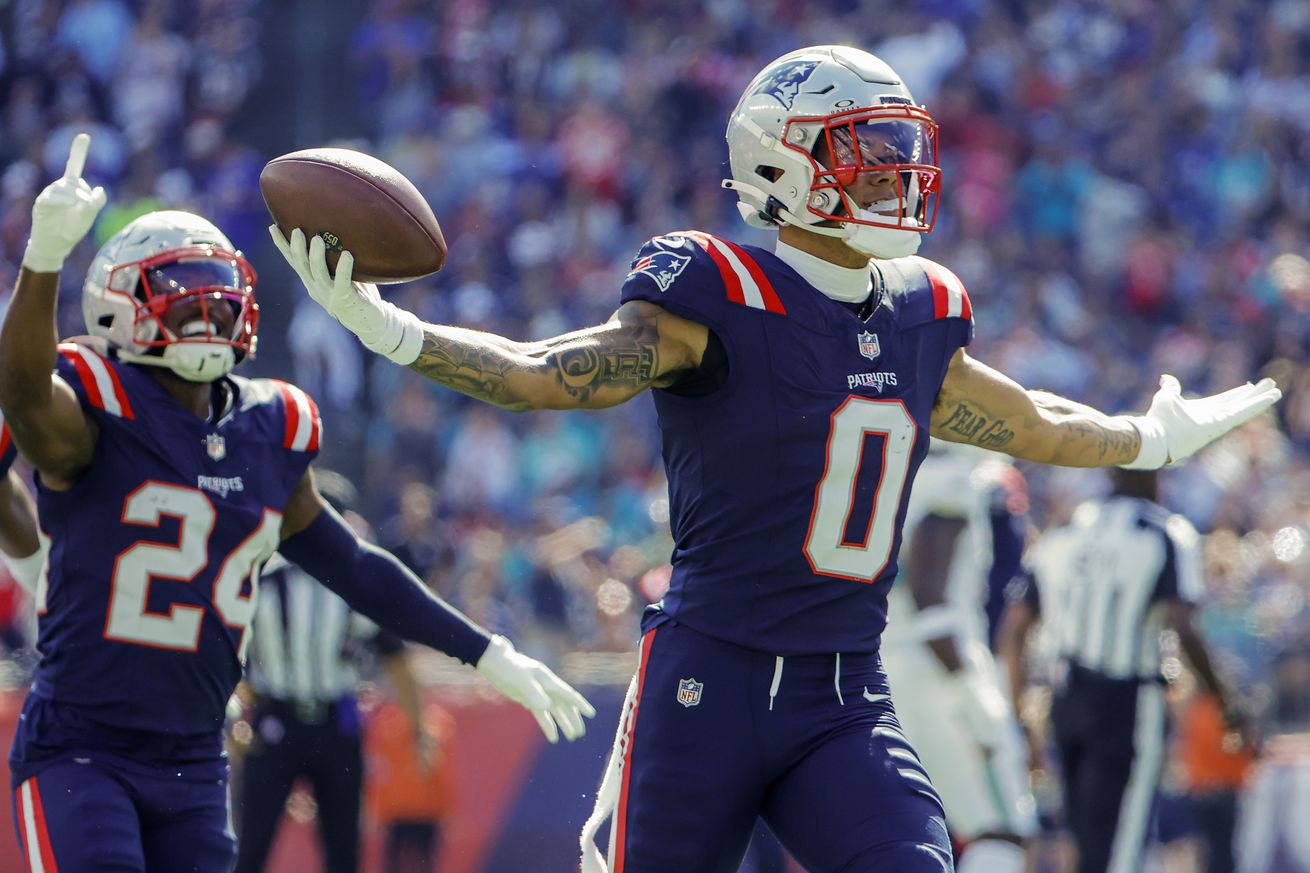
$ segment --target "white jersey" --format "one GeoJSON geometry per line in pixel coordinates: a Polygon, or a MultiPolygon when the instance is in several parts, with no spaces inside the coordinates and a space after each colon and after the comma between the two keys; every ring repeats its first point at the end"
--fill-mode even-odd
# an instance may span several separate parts
{"type": "Polygon", "coordinates": [[[953,681],[925,641],[953,635],[966,673],[979,689],[987,688],[1008,705],[1008,699],[987,642],[986,602],[994,545],[991,516],[997,500],[1010,493],[1005,484],[1019,474],[1007,460],[986,451],[935,447],[922,464],[907,507],[905,542],[909,542],[917,525],[929,515],[963,519],[967,524],[957,539],[951,560],[943,604],[919,611],[905,582],[894,584],[889,600],[889,618],[881,649],[899,719],[942,798],[952,834],[968,841],[986,834],[1032,835],[1036,830],[1035,805],[1028,783],[1023,747],[1012,711],[993,748],[983,748],[968,726],[968,719],[954,708],[953,681]]]}
{"type": "MultiPolygon", "coordinates": [[[[985,607],[988,595],[988,578],[993,562],[993,539],[991,512],[1007,478],[1017,474],[1008,458],[986,451],[952,445],[949,449],[931,451],[918,472],[908,503],[903,542],[908,545],[918,524],[928,515],[964,519],[966,526],[957,540],[944,593],[944,609],[934,609],[935,618],[921,620],[907,585],[893,586],[888,625],[883,637],[884,645],[902,645],[942,636],[945,630],[954,630],[957,640],[987,640],[985,607]]],[[[910,560],[908,553],[902,552],[902,561],[910,560]]]]}

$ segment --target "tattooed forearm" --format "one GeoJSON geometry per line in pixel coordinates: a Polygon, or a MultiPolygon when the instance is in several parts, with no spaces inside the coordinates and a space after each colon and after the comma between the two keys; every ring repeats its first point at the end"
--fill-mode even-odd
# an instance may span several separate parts
{"type": "Polygon", "coordinates": [[[992,419],[962,403],[957,403],[940,427],[950,432],[964,437],[967,442],[982,447],[995,450],[1002,450],[1014,440],[1015,433],[1003,418],[992,419]]]}
{"type": "Polygon", "coordinates": [[[590,399],[596,391],[607,386],[625,386],[640,388],[651,385],[658,370],[658,343],[634,340],[625,347],[599,344],[560,349],[548,355],[547,360],[553,365],[558,382],[566,392],[584,402],[590,399]]]}
{"type": "Polygon", "coordinates": [[[503,349],[469,341],[463,337],[437,334],[430,332],[425,337],[421,355],[409,366],[416,372],[432,380],[473,397],[510,408],[528,408],[524,405],[507,402],[506,376],[514,369],[514,362],[503,349]]]}
{"type": "Polygon", "coordinates": [[[1128,462],[1136,457],[1140,444],[1140,434],[1130,425],[1124,430],[1111,430],[1105,423],[1105,416],[1101,415],[1102,421],[1073,420],[1065,421],[1061,425],[1067,432],[1064,440],[1072,445],[1073,449],[1081,454],[1092,452],[1092,462],[1088,466],[1110,466],[1128,462]]]}
{"type": "MultiPolygon", "coordinates": [[[[491,334],[451,326],[425,325],[422,352],[410,366],[414,371],[450,388],[513,411],[548,408],[602,407],[617,404],[652,386],[663,384],[673,376],[662,372],[660,319],[672,317],[657,307],[628,305],[608,323],[548,339],[522,343],[491,334]]],[[[674,366],[686,366],[679,358],[674,366]]]]}

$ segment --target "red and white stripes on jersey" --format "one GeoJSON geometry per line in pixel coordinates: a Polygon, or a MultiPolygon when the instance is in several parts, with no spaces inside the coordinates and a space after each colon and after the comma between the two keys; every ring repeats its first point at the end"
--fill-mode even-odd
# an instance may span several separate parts
{"type": "Polygon", "coordinates": [[[931,260],[918,256],[913,256],[922,268],[929,279],[933,292],[936,318],[959,317],[966,319],[972,319],[971,305],[968,296],[960,279],[950,270],[931,260]]]}
{"type": "Polygon", "coordinates": [[[294,385],[278,380],[270,380],[277,388],[282,397],[286,415],[285,424],[284,447],[296,451],[318,451],[321,432],[321,422],[316,404],[308,394],[294,385]]]}
{"type": "Polygon", "coordinates": [[[730,300],[754,308],[785,315],[786,311],[770,281],[756,262],[746,251],[736,244],[700,231],[681,231],[709,254],[721,272],[730,300]]]}
{"type": "Polygon", "coordinates": [[[76,343],[60,343],[57,347],[58,352],[73,365],[83,385],[89,402],[97,408],[119,417],[127,419],[134,419],[132,407],[119,377],[103,358],[91,349],[76,343]]]}

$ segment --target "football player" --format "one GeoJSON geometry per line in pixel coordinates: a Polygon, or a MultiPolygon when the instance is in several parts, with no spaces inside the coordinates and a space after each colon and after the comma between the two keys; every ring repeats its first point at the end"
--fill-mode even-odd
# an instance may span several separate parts
{"type": "Polygon", "coordinates": [[[81,177],[90,137],[80,133],[73,142],[65,174],[39,194],[19,277],[0,334],[0,407],[20,453],[37,470],[39,523],[49,546],[48,573],[36,593],[41,658],[9,756],[19,835],[30,870],[229,871],[235,855],[227,805],[227,766],[220,737],[226,704],[240,676],[260,567],[277,550],[328,585],[357,610],[399,634],[475,665],[497,688],[532,711],[549,738],[581,736],[588,702],[556,676],[436,597],[392,556],[363,542],[317,492],[310,464],[318,450],[322,427],[311,397],[289,383],[229,375],[256,347],[255,273],[217,228],[199,216],[181,212],[153,212],[131,222],[102,246],[84,280],[83,309],[89,334],[109,341],[104,354],[88,345],[57,343],[54,327],[59,270],[106,200],[81,177]]]}
{"type": "MultiPolygon", "coordinates": [[[[918,471],[906,512],[900,576],[889,595],[887,626],[881,644],[883,661],[891,683],[899,720],[941,796],[953,838],[968,845],[958,864],[959,873],[1021,873],[1025,868],[1024,843],[1036,830],[1035,804],[1028,783],[1025,751],[1011,703],[1001,688],[999,671],[988,644],[987,603],[997,541],[994,528],[1011,525],[1014,489],[1023,479],[1007,458],[968,446],[932,439],[929,453],[918,471]]],[[[1020,571],[1018,548],[1005,575],[1013,579],[1020,571]]]]}
{"type": "Polygon", "coordinates": [[[44,560],[36,520],[36,507],[29,491],[18,472],[13,467],[18,454],[9,429],[0,414],[0,555],[15,581],[31,595],[35,595],[44,560]]]}
{"type": "Polygon", "coordinates": [[[458,327],[429,324],[381,299],[375,286],[351,281],[352,258],[343,253],[334,276],[327,269],[323,239],[272,232],[275,241],[317,300],[370,349],[449,387],[510,410],[608,407],[653,389],[670,489],[673,567],[668,595],[643,616],[638,670],[583,846],[586,871],[604,867],[593,839],[602,817],[611,812],[610,864],[628,873],[734,871],[759,814],[811,873],[950,870],[952,861],[940,802],[897,722],[878,652],[909,489],[931,434],[1036,461],[1075,466],[1158,466],[1179,460],[1274,403],[1280,394],[1270,380],[1199,400],[1182,400],[1177,381],[1167,376],[1147,415],[1113,416],[1023,387],[965,353],[973,328],[968,294],[951,271],[914,253],[933,224],[940,183],[937,126],[886,63],[859,49],[826,45],[797,50],[769,64],[749,85],[727,123],[730,180],[748,224],[779,229],[773,252],[690,230],[657,235],[642,247],[620,292],[620,306],[607,323],[538,342],[521,342],[458,327]]]}

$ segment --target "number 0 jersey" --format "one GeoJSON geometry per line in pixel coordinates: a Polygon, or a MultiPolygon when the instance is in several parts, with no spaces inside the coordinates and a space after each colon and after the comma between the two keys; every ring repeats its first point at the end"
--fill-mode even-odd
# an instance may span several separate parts
{"type": "Polygon", "coordinates": [[[82,345],[60,344],[56,369],[99,429],[95,455],[84,476],[67,492],[38,485],[39,519],[49,550],[47,578],[37,592],[40,661],[32,693],[79,709],[89,719],[117,727],[184,734],[212,731],[221,726],[227,701],[241,675],[246,629],[253,615],[258,569],[279,545],[283,509],[317,451],[320,428],[317,409],[306,393],[284,382],[227,377],[214,392],[216,409],[208,423],[183,408],[145,368],[123,364],[82,345]]]}
{"type": "Polygon", "coordinates": [[[894,578],[909,487],[928,446],[929,418],[953,354],[972,338],[971,307],[960,281],[945,268],[919,256],[875,263],[873,308],[866,318],[823,294],[772,253],[692,230],[655,238],[643,246],[622,289],[622,301],[644,300],[708,327],[722,342],[730,369],[723,387],[699,398],[654,390],[670,492],[674,567],[667,597],[643,619],[646,630],[672,617],[701,632],[749,648],[785,655],[875,650],[886,619],[887,592],[894,578]]]}

